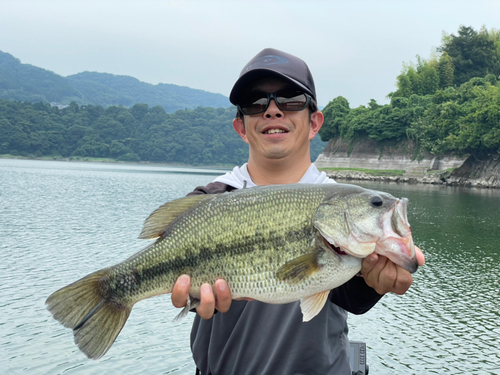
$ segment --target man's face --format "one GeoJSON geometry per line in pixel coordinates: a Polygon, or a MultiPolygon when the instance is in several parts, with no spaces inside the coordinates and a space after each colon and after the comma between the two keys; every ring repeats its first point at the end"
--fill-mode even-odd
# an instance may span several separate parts
{"type": "MultiPolygon", "coordinates": [[[[320,129],[322,122],[318,125],[317,113],[311,115],[311,123],[309,120],[309,109],[305,109],[301,111],[283,111],[278,108],[274,100],[270,101],[269,106],[265,112],[254,115],[244,116],[244,122],[240,119],[234,119],[233,124],[235,129],[245,142],[250,145],[250,154],[255,153],[259,156],[268,159],[281,159],[296,153],[300,153],[309,152],[310,141],[320,129]]],[[[262,91],[270,93],[283,89],[293,88],[283,80],[275,79],[267,79],[249,88],[248,92],[255,91],[262,91]]]]}

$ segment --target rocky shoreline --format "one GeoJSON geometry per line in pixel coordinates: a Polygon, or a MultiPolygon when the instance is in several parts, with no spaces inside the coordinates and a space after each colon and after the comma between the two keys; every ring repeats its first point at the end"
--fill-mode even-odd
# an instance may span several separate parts
{"type": "Polygon", "coordinates": [[[320,154],[314,163],[318,168],[323,169],[331,178],[340,180],[393,182],[398,183],[413,183],[480,188],[500,188],[500,154],[478,157],[471,155],[458,156],[454,155],[445,155],[437,156],[429,154],[419,154],[416,143],[410,140],[398,142],[388,141],[377,142],[369,139],[362,139],[354,142],[335,137],[329,141],[322,154],[320,154]],[[396,171],[403,173],[396,176],[396,171]]]}
{"type": "Polygon", "coordinates": [[[386,175],[382,176],[378,175],[373,175],[362,172],[354,171],[325,171],[328,176],[336,180],[359,181],[366,181],[389,182],[399,183],[443,185],[448,186],[457,186],[479,188],[500,188],[500,176],[492,175],[486,177],[474,179],[465,177],[453,176],[453,172],[447,171],[433,171],[433,173],[427,173],[422,176],[394,176],[386,175]]]}

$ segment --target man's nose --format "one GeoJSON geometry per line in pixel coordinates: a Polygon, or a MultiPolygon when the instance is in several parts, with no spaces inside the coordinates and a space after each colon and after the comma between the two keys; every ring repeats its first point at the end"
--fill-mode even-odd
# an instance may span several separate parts
{"type": "Polygon", "coordinates": [[[271,98],[269,105],[264,114],[266,118],[270,118],[275,117],[279,118],[283,116],[284,115],[277,105],[274,98],[272,100],[271,98]]]}

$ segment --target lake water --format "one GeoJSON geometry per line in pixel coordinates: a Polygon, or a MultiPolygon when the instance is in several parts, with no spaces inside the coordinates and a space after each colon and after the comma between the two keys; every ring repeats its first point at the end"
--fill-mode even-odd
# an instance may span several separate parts
{"type": "MultiPolygon", "coordinates": [[[[155,208],[169,200],[183,196],[197,186],[206,184],[223,171],[159,166],[17,160],[0,160],[0,330],[0,374],[15,374],[195,374],[189,346],[189,336],[193,313],[182,322],[171,322],[178,312],[171,304],[169,296],[156,297],[138,303],[117,340],[108,353],[98,361],[89,360],[74,346],[72,333],[52,319],[44,304],[48,294],[100,268],[117,263],[143,248],[147,242],[137,239],[144,220],[155,208]]],[[[409,216],[416,244],[425,251],[427,262],[415,275],[414,285],[405,296],[387,295],[367,314],[349,317],[351,340],[366,341],[368,349],[368,360],[371,374],[500,374],[500,191],[416,185],[382,184],[361,184],[410,199],[409,216]]]]}

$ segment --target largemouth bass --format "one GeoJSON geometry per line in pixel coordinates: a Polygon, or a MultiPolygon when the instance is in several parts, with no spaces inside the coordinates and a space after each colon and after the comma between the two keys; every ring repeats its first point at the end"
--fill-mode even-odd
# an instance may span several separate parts
{"type": "Polygon", "coordinates": [[[346,282],[361,270],[361,259],[374,252],[384,255],[412,273],[418,268],[410,227],[407,218],[407,198],[398,199],[387,193],[369,190],[354,185],[334,184],[293,184],[257,187],[223,194],[192,196],[171,201],[154,211],[145,222],[140,238],[157,240],[141,251],[120,263],[93,273],[53,293],[46,302],[53,317],[66,327],[73,329],[76,344],[89,358],[98,359],[107,352],[124,326],[134,304],[143,299],[171,292],[176,279],[183,273],[191,276],[190,298],[186,307],[178,316],[183,316],[199,303],[200,288],[203,283],[213,284],[219,277],[227,280],[233,298],[246,297],[269,303],[287,303],[300,300],[304,321],[309,321],[322,310],[330,290],[346,282]]]}

